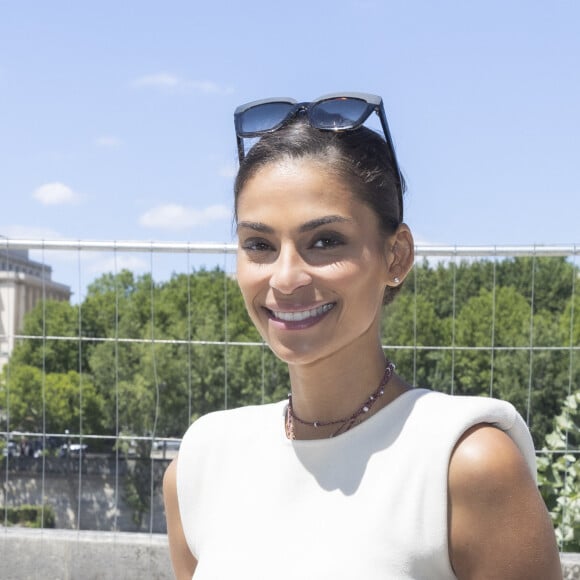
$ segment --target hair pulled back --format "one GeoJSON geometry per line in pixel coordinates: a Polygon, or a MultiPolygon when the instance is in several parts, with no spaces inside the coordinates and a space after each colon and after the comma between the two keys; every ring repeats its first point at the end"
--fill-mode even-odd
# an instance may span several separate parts
{"type": "Polygon", "coordinates": [[[263,136],[250,150],[242,161],[234,184],[235,206],[237,219],[237,202],[245,185],[259,170],[267,165],[289,159],[299,159],[310,160],[321,163],[329,172],[345,179],[355,196],[374,211],[384,232],[391,233],[403,222],[403,205],[402,194],[406,187],[392,159],[389,147],[384,139],[374,131],[365,127],[350,131],[337,132],[320,130],[310,126],[306,119],[299,117],[278,130],[263,136]]]}

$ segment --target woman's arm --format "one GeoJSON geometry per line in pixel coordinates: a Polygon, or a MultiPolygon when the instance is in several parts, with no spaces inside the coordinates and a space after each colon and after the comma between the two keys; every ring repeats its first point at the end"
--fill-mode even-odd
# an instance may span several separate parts
{"type": "Polygon", "coordinates": [[[184,535],[180,516],[177,496],[176,475],[177,459],[174,459],[167,468],[164,475],[163,484],[163,491],[167,524],[167,528],[171,560],[176,580],[191,580],[196,568],[197,561],[189,549],[184,535]]]}
{"type": "Polygon", "coordinates": [[[488,425],[478,425],[466,432],[455,448],[449,466],[449,532],[450,558],[458,580],[562,580],[562,572],[553,528],[543,501],[521,453],[509,436],[500,430],[488,425]]]}

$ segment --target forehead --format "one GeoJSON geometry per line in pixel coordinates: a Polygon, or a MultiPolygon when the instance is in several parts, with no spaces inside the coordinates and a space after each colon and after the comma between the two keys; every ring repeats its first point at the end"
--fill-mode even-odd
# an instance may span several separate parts
{"type": "Polygon", "coordinates": [[[240,192],[237,202],[237,213],[239,222],[251,215],[276,211],[283,213],[301,214],[306,217],[312,217],[321,213],[338,214],[342,213],[351,214],[369,209],[358,200],[347,180],[319,162],[308,160],[297,160],[289,159],[266,165],[258,170],[246,183],[240,192]]]}

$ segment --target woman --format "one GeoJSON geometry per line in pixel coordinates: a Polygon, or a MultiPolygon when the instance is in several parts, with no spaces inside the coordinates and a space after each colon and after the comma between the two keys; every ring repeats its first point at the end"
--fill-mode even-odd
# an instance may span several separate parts
{"type": "Polygon", "coordinates": [[[404,189],[380,97],[349,92],[299,104],[286,98],[258,101],[238,108],[235,117],[241,165],[235,184],[235,210],[239,242],[237,276],[249,315],[273,352],[289,366],[291,397],[281,403],[212,413],[195,422],[185,435],[178,458],[167,470],[164,487],[171,556],[176,577],[267,579],[493,579],[550,580],[562,577],[551,523],[535,484],[534,450],[526,425],[511,405],[493,399],[454,397],[412,387],[394,373],[394,365],[385,359],[379,335],[382,305],[393,298],[413,264],[413,238],[403,219],[402,193],[404,189]],[[383,137],[362,125],[374,111],[380,117],[383,137]],[[244,138],[262,137],[245,155],[244,138]]]}

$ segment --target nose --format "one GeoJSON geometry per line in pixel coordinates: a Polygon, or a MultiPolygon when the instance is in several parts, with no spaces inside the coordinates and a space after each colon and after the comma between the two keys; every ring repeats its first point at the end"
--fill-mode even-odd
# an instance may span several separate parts
{"type": "Polygon", "coordinates": [[[270,278],[270,287],[284,294],[289,295],[301,288],[310,284],[312,280],[311,276],[308,271],[308,265],[300,254],[295,248],[289,247],[285,247],[281,249],[277,258],[272,264],[272,270],[270,278]]]}

